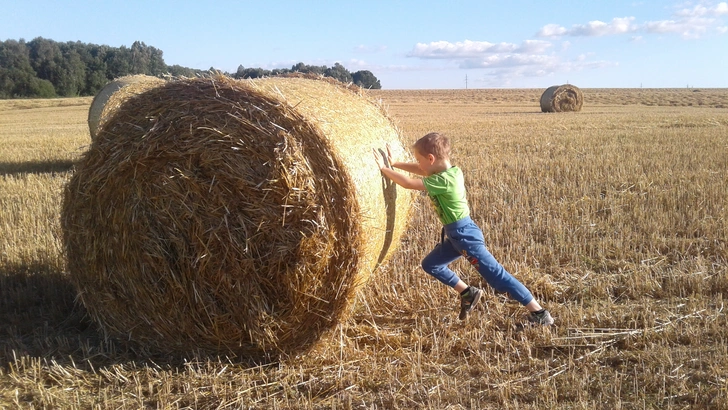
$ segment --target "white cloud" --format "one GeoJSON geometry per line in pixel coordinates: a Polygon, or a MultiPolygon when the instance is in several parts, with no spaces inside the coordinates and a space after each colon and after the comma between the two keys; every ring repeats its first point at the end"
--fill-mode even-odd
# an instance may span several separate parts
{"type": "Polygon", "coordinates": [[[643,25],[643,29],[646,33],[669,34],[667,33],[679,34],[685,38],[699,38],[708,31],[709,27],[713,25],[713,19],[708,19],[700,17],[691,17],[693,18],[682,20],[668,20],[648,22],[643,25]]]}
{"type": "Polygon", "coordinates": [[[466,40],[462,42],[451,43],[446,41],[440,41],[428,43],[417,43],[407,57],[414,57],[436,59],[471,58],[490,53],[515,52],[518,48],[517,44],[507,43],[501,43],[497,44],[484,41],[474,41],[466,40]]]}
{"type": "Polygon", "coordinates": [[[585,24],[574,25],[571,29],[567,29],[554,24],[550,24],[543,27],[537,34],[541,37],[576,36],[587,36],[589,37],[621,34],[630,32],[636,29],[633,24],[634,17],[623,17],[621,18],[615,18],[609,23],[596,20],[585,24]]]}
{"type": "Polygon", "coordinates": [[[705,19],[693,18],[689,21],[683,21],[667,20],[647,22],[643,26],[643,31],[652,34],[679,34],[686,38],[696,38],[703,34],[707,31],[708,23],[705,19]]]}
{"type": "MultiPolygon", "coordinates": [[[[521,77],[535,77],[594,68],[598,68],[613,64],[608,62],[598,61],[590,61],[594,54],[588,53],[580,56],[572,61],[564,62],[559,53],[551,53],[547,52],[554,46],[551,42],[542,40],[526,40],[519,44],[509,43],[494,43],[483,41],[474,41],[466,40],[461,42],[440,41],[428,43],[417,43],[407,57],[425,60],[445,61],[451,68],[453,64],[462,69],[480,69],[485,71],[487,77],[494,78],[502,85],[513,79],[521,77]]],[[[571,44],[567,40],[561,44],[562,51],[567,50],[571,44]]],[[[442,64],[426,68],[432,70],[442,69],[442,64]]]]}
{"type": "Polygon", "coordinates": [[[714,11],[717,16],[724,15],[728,14],[728,3],[726,2],[721,2],[715,7],[714,11]]]}
{"type": "Polygon", "coordinates": [[[526,40],[520,45],[509,43],[492,43],[485,41],[476,41],[464,40],[466,41],[453,43],[445,41],[440,41],[428,43],[417,43],[411,52],[406,55],[409,57],[413,57],[429,59],[451,59],[476,58],[488,55],[507,53],[521,54],[526,53],[542,53],[551,46],[551,42],[540,40],[526,40]]]}
{"type": "Polygon", "coordinates": [[[556,37],[561,36],[566,34],[568,30],[565,28],[556,24],[548,24],[540,29],[536,36],[543,37],[556,37]]]}
{"type": "Polygon", "coordinates": [[[679,34],[686,38],[698,38],[703,35],[712,27],[717,27],[720,17],[728,14],[728,2],[723,2],[708,6],[702,3],[689,8],[684,8],[673,13],[673,18],[646,22],[639,24],[635,24],[635,17],[627,17],[615,18],[609,23],[597,20],[584,24],[577,24],[568,29],[556,24],[549,24],[541,28],[536,35],[540,37],[580,36],[589,37],[594,37],[641,32],[649,34],[679,34]]]}
{"type": "Polygon", "coordinates": [[[553,45],[550,42],[541,40],[525,40],[519,47],[518,46],[514,52],[519,53],[542,53],[547,52],[545,51],[553,45]]]}
{"type": "Polygon", "coordinates": [[[728,14],[728,3],[722,2],[716,5],[707,7],[701,4],[697,5],[692,8],[685,8],[677,11],[674,15],[674,19],[647,22],[642,26],[644,31],[648,33],[668,34],[667,33],[679,34],[686,38],[698,38],[707,32],[712,27],[716,27],[720,33],[720,28],[715,26],[720,23],[718,18],[728,14]]]}
{"type": "Polygon", "coordinates": [[[675,13],[676,16],[685,17],[685,18],[702,17],[706,16],[711,17],[715,17],[723,15],[728,13],[728,2],[721,2],[714,6],[708,7],[701,4],[695,6],[691,9],[682,9],[675,13]]]}
{"type": "Polygon", "coordinates": [[[534,65],[548,66],[553,65],[558,61],[556,57],[544,55],[530,55],[508,54],[496,54],[480,59],[469,59],[465,60],[460,64],[460,68],[485,68],[508,67],[514,67],[534,65]]]}
{"type": "Polygon", "coordinates": [[[582,71],[592,69],[614,66],[619,64],[605,61],[585,61],[587,56],[583,55],[572,61],[561,61],[555,58],[548,60],[540,61],[539,64],[531,64],[522,66],[510,67],[500,67],[486,71],[484,76],[477,81],[485,86],[506,87],[516,82],[516,80],[523,78],[536,78],[582,71]]]}
{"type": "Polygon", "coordinates": [[[585,25],[576,25],[570,31],[570,35],[577,36],[600,36],[620,34],[627,33],[634,30],[632,23],[635,17],[625,17],[621,18],[615,18],[609,23],[598,21],[592,21],[585,25]]]}
{"type": "Polygon", "coordinates": [[[713,29],[720,33],[728,33],[728,27],[721,19],[728,14],[728,2],[712,3],[700,0],[700,4],[693,2],[674,12],[670,19],[642,22],[637,22],[635,17],[618,17],[606,22],[596,20],[583,24],[575,24],[570,29],[557,24],[549,24],[542,27],[536,35],[541,40],[527,40],[520,43],[496,43],[466,40],[458,42],[440,41],[425,43],[417,43],[406,57],[420,59],[423,63],[421,69],[434,70],[457,67],[464,69],[480,69],[486,80],[503,86],[518,78],[527,77],[537,77],[618,66],[617,62],[597,60],[594,53],[585,53],[569,58],[565,57],[572,47],[570,41],[562,41],[556,48],[549,39],[559,37],[595,37],[628,35],[631,42],[638,43],[645,42],[645,35],[657,33],[676,33],[688,38],[696,38],[713,29]]]}
{"type": "Polygon", "coordinates": [[[356,59],[349,59],[347,63],[346,61],[346,66],[349,71],[355,71],[361,69],[366,69],[371,65],[366,62],[367,61],[356,59]]]}

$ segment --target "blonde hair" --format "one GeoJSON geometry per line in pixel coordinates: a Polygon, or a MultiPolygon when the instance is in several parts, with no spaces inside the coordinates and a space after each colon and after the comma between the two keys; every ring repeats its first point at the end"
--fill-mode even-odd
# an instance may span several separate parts
{"type": "Polygon", "coordinates": [[[419,139],[413,144],[413,148],[420,154],[425,155],[431,154],[438,159],[449,159],[450,155],[450,142],[448,137],[442,134],[435,132],[427,134],[419,139]]]}

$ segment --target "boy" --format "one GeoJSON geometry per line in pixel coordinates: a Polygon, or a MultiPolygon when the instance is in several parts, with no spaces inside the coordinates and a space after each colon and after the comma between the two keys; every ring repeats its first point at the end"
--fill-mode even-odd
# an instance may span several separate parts
{"type": "Polygon", "coordinates": [[[470,217],[463,175],[459,168],[450,164],[450,143],[447,137],[438,133],[429,133],[414,143],[413,148],[416,163],[391,162],[391,152],[388,146],[386,154],[374,150],[375,159],[383,175],[404,188],[409,189],[426,191],[440,220],[444,225],[441,242],[422,260],[422,268],[428,273],[444,284],[454,288],[461,296],[461,307],[459,319],[464,320],[482,296],[483,291],[462,281],[447,265],[463,256],[472,264],[491,287],[500,292],[507,292],[530,312],[527,317],[530,322],[543,325],[552,325],[554,321],[550,313],[537,302],[527,288],[501,266],[486,248],[483,233],[470,217]],[[393,169],[397,168],[425,178],[411,178],[393,169]]]}

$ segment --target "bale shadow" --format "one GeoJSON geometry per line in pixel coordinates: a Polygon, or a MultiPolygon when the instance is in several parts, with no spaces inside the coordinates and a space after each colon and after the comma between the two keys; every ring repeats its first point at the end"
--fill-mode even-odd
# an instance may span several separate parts
{"type": "Polygon", "coordinates": [[[191,362],[219,361],[249,367],[273,364],[277,359],[272,357],[264,358],[227,357],[210,352],[191,352],[185,355],[177,355],[148,350],[131,342],[106,336],[91,318],[82,304],[76,301],[76,290],[67,274],[42,263],[28,264],[0,265],[0,344],[0,367],[9,371],[10,365],[24,356],[52,360],[62,366],[68,366],[87,371],[93,371],[118,364],[169,368],[185,371],[191,362]]]}
{"type": "Polygon", "coordinates": [[[73,167],[75,161],[69,160],[57,160],[53,161],[32,161],[17,163],[0,161],[0,175],[16,175],[30,173],[40,174],[45,173],[64,173],[70,171],[73,167]]]}
{"type": "Polygon", "coordinates": [[[6,366],[17,357],[26,356],[49,358],[62,361],[72,357],[85,361],[94,356],[98,346],[104,339],[87,316],[85,310],[74,302],[75,296],[75,289],[65,274],[46,265],[38,264],[0,266],[0,322],[4,325],[0,331],[0,365],[6,366]]]}
{"type": "MultiPolygon", "coordinates": [[[[397,189],[396,183],[387,178],[382,175],[382,188],[385,202],[386,226],[385,236],[383,245],[377,260],[377,265],[381,264],[386,257],[392,243],[396,219],[396,211],[397,189]]],[[[379,149],[380,155],[386,160],[387,156],[383,149],[379,149]]],[[[391,164],[386,164],[387,166],[391,166],[391,164]]]]}

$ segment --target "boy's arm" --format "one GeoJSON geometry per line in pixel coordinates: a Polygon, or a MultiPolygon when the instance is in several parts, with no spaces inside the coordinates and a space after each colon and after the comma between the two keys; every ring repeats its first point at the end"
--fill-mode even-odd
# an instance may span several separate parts
{"type": "Polygon", "coordinates": [[[383,174],[397,184],[407,189],[418,190],[425,190],[425,186],[421,178],[411,178],[395,170],[385,167],[379,169],[383,174]]]}
{"type": "MultiPolygon", "coordinates": [[[[420,178],[411,178],[388,167],[387,166],[387,162],[391,163],[391,153],[387,152],[386,154],[381,153],[376,150],[373,150],[375,159],[379,168],[383,175],[390,179],[397,184],[407,189],[420,190],[425,190],[424,184],[420,178]]],[[[396,164],[402,164],[401,162],[396,164]]]]}
{"type": "Polygon", "coordinates": [[[392,167],[401,169],[410,173],[422,176],[425,176],[417,163],[396,162],[391,164],[392,167]]]}

